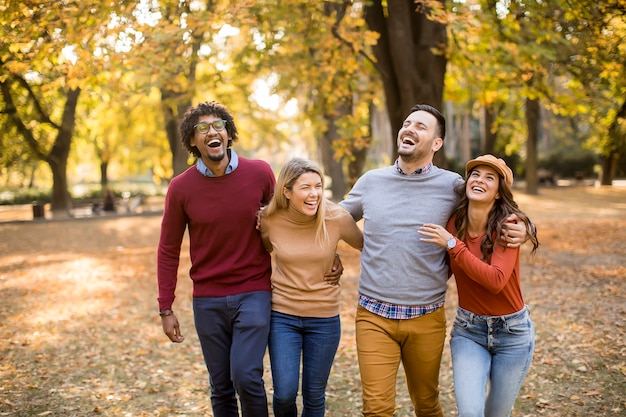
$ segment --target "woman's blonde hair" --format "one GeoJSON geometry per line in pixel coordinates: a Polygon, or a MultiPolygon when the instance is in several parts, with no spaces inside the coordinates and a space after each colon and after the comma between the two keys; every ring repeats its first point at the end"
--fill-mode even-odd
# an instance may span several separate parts
{"type": "MultiPolygon", "coordinates": [[[[318,174],[320,176],[322,184],[322,190],[325,190],[325,178],[323,172],[316,164],[309,160],[301,158],[293,158],[282,167],[277,180],[273,196],[265,210],[267,216],[270,217],[279,210],[289,208],[289,200],[285,197],[284,189],[292,190],[295,183],[301,175],[310,172],[318,174]]],[[[321,245],[328,240],[326,225],[326,198],[322,195],[318,208],[315,222],[316,236],[316,243],[321,245]]]]}

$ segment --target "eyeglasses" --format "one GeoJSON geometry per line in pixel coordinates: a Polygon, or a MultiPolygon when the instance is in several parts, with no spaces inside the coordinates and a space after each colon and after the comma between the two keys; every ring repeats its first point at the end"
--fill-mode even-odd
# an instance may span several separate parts
{"type": "Polygon", "coordinates": [[[218,132],[224,130],[226,126],[226,120],[216,120],[210,123],[205,121],[197,123],[194,127],[198,133],[203,134],[208,133],[211,127],[212,127],[218,132]]]}

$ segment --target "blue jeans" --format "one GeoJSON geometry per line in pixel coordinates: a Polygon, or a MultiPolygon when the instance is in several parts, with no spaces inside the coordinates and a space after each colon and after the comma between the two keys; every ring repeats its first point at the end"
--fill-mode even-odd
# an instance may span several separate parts
{"type": "Polygon", "coordinates": [[[302,356],[302,386],[303,408],[302,417],[323,417],[325,412],[325,392],[333,361],[339,344],[341,333],[340,317],[322,318],[312,318],[295,316],[272,311],[271,316],[271,325],[269,341],[269,351],[274,389],[273,400],[273,408],[275,417],[297,417],[296,399],[299,385],[300,361],[302,356]]]}
{"type": "Polygon", "coordinates": [[[263,361],[268,341],[271,305],[271,293],[267,291],[257,291],[222,297],[193,298],[194,319],[204,358],[209,374],[211,389],[211,400],[214,417],[239,417],[236,394],[239,395],[243,417],[268,417],[267,401],[263,377],[263,361]]]}
{"type": "Polygon", "coordinates": [[[513,314],[502,316],[479,316],[459,307],[451,334],[451,344],[454,385],[459,417],[508,417],[531,363],[534,349],[534,328],[527,307],[513,314]]]}

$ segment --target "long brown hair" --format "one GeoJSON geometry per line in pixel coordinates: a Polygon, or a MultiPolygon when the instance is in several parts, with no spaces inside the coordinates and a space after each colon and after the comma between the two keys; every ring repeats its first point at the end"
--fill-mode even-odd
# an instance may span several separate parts
{"type": "MultiPolygon", "coordinates": [[[[502,232],[503,226],[508,216],[515,213],[525,225],[527,233],[533,245],[532,253],[534,254],[539,245],[539,242],[534,232],[529,219],[519,208],[513,197],[512,191],[502,176],[498,172],[499,180],[498,191],[499,195],[488,215],[486,234],[481,243],[481,252],[483,256],[482,260],[487,261],[493,252],[494,247],[502,232]]],[[[466,178],[464,182],[457,191],[461,196],[461,200],[458,206],[454,212],[456,235],[460,240],[465,241],[468,227],[468,214],[469,200],[465,192],[468,180],[475,168],[467,173],[466,178]]]]}

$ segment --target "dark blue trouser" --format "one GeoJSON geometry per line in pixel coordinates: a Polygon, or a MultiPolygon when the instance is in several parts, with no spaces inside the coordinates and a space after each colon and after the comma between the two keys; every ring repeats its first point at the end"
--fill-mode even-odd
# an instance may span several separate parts
{"type": "Polygon", "coordinates": [[[303,406],[302,417],[323,417],[325,413],[325,394],[327,383],[341,335],[340,316],[327,318],[301,317],[272,311],[269,349],[274,389],[273,402],[273,409],[275,417],[297,417],[296,397],[298,392],[301,363],[302,363],[302,398],[303,406]]]}
{"type": "Polygon", "coordinates": [[[236,393],[241,403],[242,417],[268,417],[267,401],[263,378],[263,360],[267,345],[270,325],[271,295],[269,291],[252,292],[222,297],[211,297],[193,298],[193,304],[195,325],[210,378],[212,409],[215,417],[239,417],[236,393]]]}

